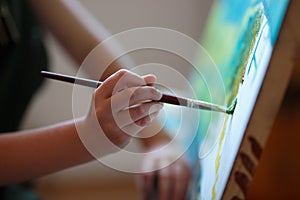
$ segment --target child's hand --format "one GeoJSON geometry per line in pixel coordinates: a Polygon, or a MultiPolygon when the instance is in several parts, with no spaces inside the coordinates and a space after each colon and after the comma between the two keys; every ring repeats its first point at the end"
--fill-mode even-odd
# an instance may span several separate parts
{"type": "Polygon", "coordinates": [[[164,145],[149,149],[149,151],[158,151],[154,154],[146,154],[143,161],[141,166],[144,173],[138,174],[138,187],[142,196],[142,199],[154,199],[165,200],[169,199],[176,200],[182,200],[187,198],[189,185],[192,179],[192,169],[188,161],[182,156],[177,156],[180,155],[179,147],[165,148],[164,145]]]}
{"type": "Polygon", "coordinates": [[[130,139],[143,129],[146,126],[151,123],[163,106],[161,103],[153,102],[153,100],[159,100],[162,96],[161,92],[150,86],[155,82],[156,78],[152,75],[142,77],[126,70],[120,70],[108,78],[103,83],[93,94],[91,109],[86,119],[86,120],[95,121],[95,119],[99,123],[104,134],[113,144],[120,148],[124,147],[129,143],[130,139]]]}

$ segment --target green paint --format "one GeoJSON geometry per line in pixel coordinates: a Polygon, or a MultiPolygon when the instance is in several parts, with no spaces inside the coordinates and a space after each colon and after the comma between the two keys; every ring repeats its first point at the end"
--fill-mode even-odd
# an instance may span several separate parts
{"type": "MultiPolygon", "coordinates": [[[[244,14],[243,18],[234,23],[225,20],[228,13],[225,14],[221,4],[217,4],[212,13],[213,16],[208,23],[209,24],[204,34],[203,40],[203,45],[210,55],[220,71],[225,86],[226,94],[226,100],[227,104],[233,101],[236,97],[240,85],[243,81],[244,73],[255,44],[256,39],[260,29],[263,17],[263,8],[262,4],[258,4],[249,10],[244,14]]],[[[199,65],[201,69],[201,60],[199,60],[199,65]]]]}
{"type": "MultiPolygon", "coordinates": [[[[233,22],[228,20],[228,16],[233,13],[230,13],[231,9],[226,9],[222,3],[217,1],[211,12],[208,23],[203,34],[202,42],[203,46],[207,51],[216,65],[221,75],[224,84],[226,97],[222,96],[225,92],[219,91],[212,85],[208,87],[207,83],[214,83],[215,76],[207,77],[199,77],[199,75],[192,74],[190,78],[198,99],[200,99],[208,102],[212,102],[211,94],[208,88],[212,89],[218,96],[214,96],[214,103],[218,104],[225,101],[232,109],[228,109],[228,114],[233,114],[236,103],[236,99],[240,85],[243,83],[246,67],[250,60],[259,31],[262,24],[262,20],[264,16],[263,11],[263,5],[259,3],[245,11],[242,16],[233,22]]],[[[206,136],[209,129],[209,125],[214,121],[217,116],[213,116],[214,114],[205,111],[200,113],[201,117],[200,125],[201,129],[198,134],[201,142],[204,138],[209,139],[206,136]]],[[[200,56],[196,58],[197,67],[201,73],[204,69],[200,67],[208,65],[207,60],[200,56]]],[[[216,140],[216,138],[209,138],[212,140],[216,140]]]]}
{"type": "Polygon", "coordinates": [[[241,38],[243,39],[242,40],[240,44],[245,47],[246,45],[246,48],[242,48],[238,57],[237,61],[238,61],[234,77],[231,80],[230,87],[232,88],[231,92],[228,93],[227,99],[229,102],[236,98],[240,84],[242,85],[246,70],[246,67],[249,62],[251,58],[250,57],[254,49],[256,41],[259,31],[260,30],[263,18],[263,11],[260,7],[254,16],[249,19],[248,28],[247,32],[246,30],[245,32],[245,36],[241,38]]]}
{"type": "MultiPolygon", "coordinates": [[[[246,68],[251,61],[252,57],[264,17],[264,8],[262,3],[258,3],[249,8],[244,11],[240,18],[237,18],[232,21],[228,21],[228,16],[232,15],[230,8],[224,9],[224,6],[221,1],[217,1],[214,6],[202,39],[202,43],[216,65],[220,73],[224,83],[225,91],[225,100],[228,106],[228,110],[227,114],[233,114],[238,101],[237,96],[240,87],[243,83],[244,77],[247,75],[246,68]]],[[[216,187],[219,179],[219,170],[221,162],[222,147],[226,134],[226,129],[230,115],[227,115],[222,129],[219,134],[211,134],[210,131],[215,131],[216,129],[210,127],[218,124],[219,120],[223,117],[221,115],[200,111],[200,122],[198,134],[200,141],[209,140],[212,145],[218,138],[217,156],[214,165],[215,178],[211,193],[212,199],[217,199],[217,191],[216,187]]],[[[213,83],[214,77],[204,77],[200,78],[192,75],[191,79],[198,98],[207,101],[211,101],[210,91],[207,89],[215,87],[206,85],[208,82],[213,83]]],[[[199,71],[201,71],[201,66],[206,65],[205,59],[200,56],[197,60],[199,71]]],[[[216,96],[217,100],[223,100],[224,96],[216,96]]],[[[239,5],[243,3],[235,3],[239,5]]]]}
{"type": "Polygon", "coordinates": [[[231,115],[234,113],[237,103],[237,98],[235,98],[231,104],[227,109],[226,113],[228,114],[232,114],[231,115]]]}
{"type": "MultiPolygon", "coordinates": [[[[272,0],[246,0],[242,1],[232,0],[216,0],[213,4],[208,17],[207,26],[205,27],[201,43],[212,59],[220,73],[224,84],[225,96],[223,89],[217,86],[218,75],[211,73],[211,69],[206,57],[200,53],[196,61],[196,67],[200,74],[191,73],[190,80],[198,99],[218,104],[229,105],[228,110],[228,114],[233,114],[238,101],[237,97],[240,89],[250,70],[247,68],[252,61],[254,61],[252,56],[256,49],[257,41],[260,40],[260,31],[263,27],[266,19],[270,36],[271,44],[274,45],[286,8],[288,4],[288,0],[282,0],[278,1],[272,0]]],[[[226,167],[221,164],[221,155],[223,147],[223,141],[227,134],[226,130],[227,120],[225,120],[222,131],[219,127],[223,116],[212,112],[200,111],[200,119],[198,133],[198,138],[201,144],[212,144],[211,149],[216,142],[217,154],[203,160],[211,170],[203,172],[201,184],[207,184],[202,180],[215,179],[213,183],[209,182],[209,189],[213,191],[199,190],[198,198],[206,198],[216,199],[219,195],[219,187],[223,187],[221,181],[220,167],[226,167]],[[214,163],[206,163],[209,159],[214,159],[214,163]]],[[[256,72],[251,70],[251,77],[257,75],[256,72]]],[[[261,67],[256,65],[251,65],[251,67],[261,67]]]]}

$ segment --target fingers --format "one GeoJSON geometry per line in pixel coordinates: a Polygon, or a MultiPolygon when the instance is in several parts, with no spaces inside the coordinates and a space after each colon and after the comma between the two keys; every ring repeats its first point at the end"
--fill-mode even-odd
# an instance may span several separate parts
{"type": "Polygon", "coordinates": [[[158,199],[153,197],[157,195],[157,176],[156,171],[152,171],[156,168],[157,161],[155,157],[150,156],[146,156],[142,163],[141,168],[141,170],[145,173],[140,174],[139,177],[139,185],[140,193],[142,196],[141,200],[142,199],[146,200],[147,199],[158,199]]]}
{"type": "Polygon", "coordinates": [[[158,172],[159,178],[158,187],[159,185],[159,194],[160,200],[170,200],[168,199],[177,200],[184,200],[186,197],[188,187],[190,178],[187,174],[189,171],[185,169],[180,165],[174,165],[174,164],[170,166],[162,169],[158,172]]]}
{"type": "Polygon", "coordinates": [[[129,125],[122,128],[121,128],[123,132],[127,133],[128,135],[135,136],[146,126],[149,125],[158,114],[158,112],[154,112],[156,113],[150,114],[150,115],[143,118],[129,125]]]}
{"type": "Polygon", "coordinates": [[[147,75],[143,77],[140,76],[134,73],[124,69],[122,69],[112,75],[104,81],[102,85],[99,89],[102,94],[104,98],[108,98],[118,92],[128,88],[147,85],[152,84],[155,82],[156,78],[154,75],[147,75]]]}
{"type": "Polygon", "coordinates": [[[122,128],[129,125],[134,123],[143,127],[144,126],[150,123],[152,120],[163,107],[163,104],[159,103],[150,102],[132,106],[128,109],[122,110],[114,115],[115,120],[118,126],[122,128]]]}
{"type": "Polygon", "coordinates": [[[171,174],[172,175],[170,167],[166,167],[158,171],[158,181],[159,199],[162,200],[167,200],[171,199],[172,180],[171,174]]]}
{"type": "Polygon", "coordinates": [[[153,85],[156,81],[156,77],[153,75],[147,75],[143,76],[144,81],[145,79],[146,85],[153,85]]]}
{"type": "Polygon", "coordinates": [[[158,181],[155,181],[156,177],[154,172],[150,172],[142,175],[141,180],[142,178],[140,185],[141,183],[140,187],[141,191],[142,199],[155,199],[150,197],[156,196],[155,192],[158,192],[155,189],[155,183],[158,181]]]}
{"type": "Polygon", "coordinates": [[[139,181],[140,190],[142,197],[142,199],[158,199],[156,198],[152,198],[152,197],[157,195],[158,191],[156,190],[157,188],[157,175],[155,171],[152,170],[154,169],[156,164],[156,160],[151,157],[148,157],[150,158],[144,160],[142,164],[142,171],[146,173],[144,173],[140,175],[140,183],[139,181]]]}
{"type": "Polygon", "coordinates": [[[173,187],[172,194],[173,200],[184,200],[186,196],[188,189],[190,177],[190,173],[188,169],[187,171],[182,165],[175,165],[174,168],[174,174],[173,187]]]}
{"type": "MultiPolygon", "coordinates": [[[[146,117],[153,114],[155,115],[163,108],[163,104],[161,103],[147,102],[149,103],[146,103],[140,104],[136,106],[132,106],[129,110],[125,111],[123,111],[126,115],[130,114],[131,119],[137,124],[143,126],[144,123],[147,123],[148,120],[146,119],[153,119],[150,117],[146,117]]],[[[127,126],[130,122],[126,124],[127,126]]]]}
{"type": "Polygon", "coordinates": [[[186,199],[191,178],[191,170],[189,165],[186,160],[181,158],[175,161],[173,164],[169,165],[168,164],[170,161],[168,156],[165,155],[160,158],[149,158],[145,160],[145,164],[143,164],[143,169],[145,168],[148,170],[154,169],[154,165],[160,169],[151,173],[147,173],[141,174],[144,182],[142,189],[143,195],[147,197],[143,199],[151,198],[157,192],[156,194],[159,200],[182,200],[186,199]],[[157,182],[154,181],[157,180],[157,182]]]}
{"type": "Polygon", "coordinates": [[[159,111],[163,108],[163,104],[155,102],[150,102],[140,103],[140,102],[152,100],[156,100],[161,98],[161,93],[155,89],[151,87],[141,87],[137,88],[132,94],[132,89],[126,89],[116,94],[111,98],[112,110],[115,121],[119,128],[124,132],[130,135],[135,136],[139,132],[146,126],[149,125],[158,114],[159,111]],[[134,104],[138,102],[140,104],[134,104]]]}
{"type": "Polygon", "coordinates": [[[154,155],[146,156],[142,164],[142,171],[147,172],[140,175],[141,176],[139,180],[143,182],[139,184],[143,198],[144,199],[149,199],[153,198],[161,200],[183,200],[187,198],[188,189],[191,179],[191,174],[192,174],[190,165],[184,157],[180,158],[171,164],[171,161],[174,155],[175,148],[174,150],[158,153],[160,154],[154,155]]]}
{"type": "Polygon", "coordinates": [[[162,95],[162,93],[153,87],[145,86],[143,87],[137,87],[125,89],[111,97],[112,111],[115,113],[125,109],[137,103],[143,102],[151,100],[157,100],[161,99],[162,95]]]}
{"type": "Polygon", "coordinates": [[[122,147],[127,144],[131,136],[135,135],[139,132],[155,118],[162,107],[162,104],[151,101],[159,100],[162,96],[161,92],[154,88],[155,87],[146,86],[154,83],[156,79],[154,75],[148,75],[143,77],[126,70],[120,70],[105,80],[101,86],[93,93],[93,102],[94,106],[91,112],[96,112],[96,117],[105,135],[115,144],[120,147],[122,147]]]}

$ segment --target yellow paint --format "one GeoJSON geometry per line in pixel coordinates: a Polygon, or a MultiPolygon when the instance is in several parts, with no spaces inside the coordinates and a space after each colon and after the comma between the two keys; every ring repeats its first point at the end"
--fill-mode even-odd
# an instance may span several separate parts
{"type": "Polygon", "coordinates": [[[216,177],[212,190],[212,199],[215,200],[216,198],[216,185],[218,181],[219,176],[218,171],[219,170],[221,157],[222,147],[223,141],[224,143],[225,135],[226,131],[229,117],[229,115],[227,115],[225,116],[224,125],[222,131],[220,140],[218,146],[217,154],[215,162],[215,171],[216,177]]]}
{"type": "MultiPolygon", "coordinates": [[[[261,25],[262,17],[262,12],[263,11],[259,10],[257,16],[256,15],[257,18],[252,28],[253,28],[248,37],[245,38],[250,38],[249,44],[249,48],[245,50],[247,51],[242,53],[244,54],[244,55],[242,59],[241,66],[239,66],[237,73],[238,74],[234,80],[233,88],[231,93],[227,95],[227,98],[231,100],[236,97],[236,96],[238,92],[240,82],[241,83],[244,76],[246,64],[248,61],[255,44],[255,41],[261,25]]],[[[212,199],[215,200],[217,195],[216,190],[216,185],[218,181],[219,175],[218,173],[220,166],[221,159],[222,145],[224,141],[227,127],[227,123],[230,115],[226,115],[223,128],[222,131],[220,140],[218,145],[217,156],[215,162],[215,171],[216,177],[212,190],[212,199]]]]}
{"type": "MultiPolygon", "coordinates": [[[[263,13],[260,7],[257,8],[255,9],[257,13],[256,15],[256,19],[253,25],[252,29],[249,33],[245,38],[249,40],[245,43],[249,44],[247,50],[246,48],[244,52],[242,52],[241,64],[238,68],[237,74],[238,74],[234,80],[232,91],[227,97],[231,102],[234,97],[235,99],[237,92],[238,94],[239,84],[241,83],[244,76],[246,64],[249,60],[251,53],[254,48],[255,43],[259,30],[261,26],[261,22],[263,17],[263,13]]],[[[215,200],[217,195],[216,190],[216,185],[218,181],[219,177],[218,171],[219,171],[221,159],[222,147],[225,137],[229,116],[227,115],[225,119],[224,124],[222,131],[220,140],[218,146],[217,154],[215,162],[215,170],[216,178],[212,188],[212,199],[215,200]]],[[[247,20],[250,17],[246,17],[247,20]]],[[[253,14],[252,12],[251,15],[253,14]]]]}
{"type": "Polygon", "coordinates": [[[215,200],[216,198],[217,193],[216,192],[216,184],[218,180],[219,176],[219,174],[216,175],[216,180],[213,186],[212,191],[212,199],[215,200]]]}

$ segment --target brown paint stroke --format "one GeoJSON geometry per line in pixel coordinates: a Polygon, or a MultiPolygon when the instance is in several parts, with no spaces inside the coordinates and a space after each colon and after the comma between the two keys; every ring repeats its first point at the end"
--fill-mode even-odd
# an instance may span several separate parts
{"type": "Polygon", "coordinates": [[[237,184],[238,184],[244,195],[245,197],[246,195],[246,193],[248,188],[250,184],[250,181],[246,174],[238,171],[236,172],[235,173],[235,180],[237,184]]]}
{"type": "Polygon", "coordinates": [[[255,171],[255,165],[254,163],[249,156],[245,153],[240,153],[241,160],[244,166],[249,173],[253,176],[255,171]]]}
{"type": "Polygon", "coordinates": [[[232,200],[244,200],[242,198],[235,196],[230,199],[232,200]]]}
{"type": "Polygon", "coordinates": [[[249,139],[249,140],[251,144],[251,148],[252,152],[258,161],[260,159],[262,152],[262,148],[260,144],[258,142],[254,137],[250,136],[249,139]]]}

